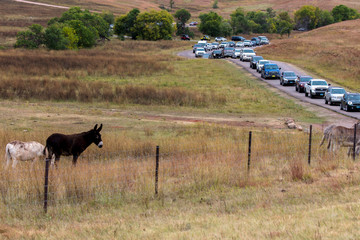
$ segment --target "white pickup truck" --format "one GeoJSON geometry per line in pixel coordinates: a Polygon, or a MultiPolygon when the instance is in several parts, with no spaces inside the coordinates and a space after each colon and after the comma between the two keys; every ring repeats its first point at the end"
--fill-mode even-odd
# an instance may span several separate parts
{"type": "Polygon", "coordinates": [[[320,79],[311,79],[305,86],[305,95],[306,97],[310,95],[311,98],[314,98],[315,96],[319,96],[323,98],[324,98],[326,90],[328,89],[329,85],[326,80],[320,79]]]}

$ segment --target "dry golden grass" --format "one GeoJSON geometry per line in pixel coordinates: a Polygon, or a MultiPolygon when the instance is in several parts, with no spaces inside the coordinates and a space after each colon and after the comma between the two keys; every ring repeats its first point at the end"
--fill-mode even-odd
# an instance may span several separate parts
{"type": "Polygon", "coordinates": [[[258,49],[258,54],[270,59],[287,61],[297,65],[320,77],[327,79],[334,83],[342,85],[351,90],[359,91],[360,71],[358,67],[360,63],[360,46],[357,40],[360,36],[359,26],[360,20],[352,20],[339,23],[324,27],[301,34],[289,39],[278,40],[274,40],[271,45],[258,49]]]}

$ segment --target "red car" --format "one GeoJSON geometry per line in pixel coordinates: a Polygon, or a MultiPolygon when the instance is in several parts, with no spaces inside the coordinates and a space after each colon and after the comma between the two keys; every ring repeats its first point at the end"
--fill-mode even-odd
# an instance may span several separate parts
{"type": "Polygon", "coordinates": [[[305,84],[309,82],[312,79],[314,79],[310,76],[298,76],[295,82],[295,90],[300,93],[305,91],[305,84]]]}
{"type": "Polygon", "coordinates": [[[181,40],[190,40],[190,37],[188,35],[184,34],[181,36],[181,40]]]}

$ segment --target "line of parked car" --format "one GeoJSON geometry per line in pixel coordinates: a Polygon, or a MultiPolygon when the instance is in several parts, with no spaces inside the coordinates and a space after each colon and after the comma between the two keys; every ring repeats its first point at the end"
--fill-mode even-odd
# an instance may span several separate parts
{"type": "Polygon", "coordinates": [[[231,41],[227,41],[227,39],[223,37],[216,37],[215,42],[209,43],[210,36],[204,35],[198,43],[193,46],[193,52],[195,55],[195,57],[212,58],[227,58],[225,57],[239,58],[243,61],[243,57],[248,60],[251,55],[255,55],[254,51],[251,47],[265,44],[269,44],[269,40],[264,36],[255,37],[251,40],[247,40],[240,36],[233,36],[231,41]]]}
{"type": "MultiPolygon", "coordinates": [[[[279,79],[279,84],[283,86],[294,86],[294,90],[300,93],[304,93],[306,97],[315,98],[323,98],[326,104],[334,105],[336,104],[340,105],[340,110],[351,111],[360,110],[360,93],[354,93],[348,92],[342,87],[333,86],[323,79],[315,79],[310,76],[297,75],[292,71],[281,71],[281,68],[275,63],[265,59],[261,56],[257,56],[256,53],[252,47],[254,41],[250,40],[251,45],[247,45],[249,41],[240,36],[233,36],[232,41],[228,41],[224,38],[220,37],[215,38],[215,42],[209,43],[205,40],[201,40],[193,46],[193,52],[196,57],[209,58],[225,58],[227,57],[238,58],[242,61],[249,61],[249,68],[256,69],[263,79],[279,79]]],[[[262,36],[258,36],[260,44],[269,44],[269,40],[265,40],[261,43],[262,36]]]]}
{"type": "MultiPolygon", "coordinates": [[[[360,110],[360,93],[355,93],[347,92],[344,88],[336,86],[331,86],[326,80],[322,79],[314,79],[313,77],[304,75],[297,75],[292,71],[280,71],[281,69],[277,64],[272,62],[268,60],[264,60],[262,56],[252,55],[249,61],[250,63],[250,68],[256,69],[260,73],[262,78],[267,79],[271,78],[274,79],[279,79],[279,84],[283,86],[288,86],[286,85],[294,86],[294,90],[300,93],[304,93],[306,97],[315,98],[320,98],[325,100],[325,104],[333,105],[338,104],[341,110],[350,111],[360,110]]],[[[247,61],[247,58],[243,58],[243,61],[247,61]]]]}

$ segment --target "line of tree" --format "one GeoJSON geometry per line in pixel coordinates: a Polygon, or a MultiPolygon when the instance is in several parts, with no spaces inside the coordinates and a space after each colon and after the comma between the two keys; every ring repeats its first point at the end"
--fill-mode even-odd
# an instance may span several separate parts
{"type": "Polygon", "coordinates": [[[298,29],[309,30],[342,21],[360,18],[359,14],[356,10],[343,5],[336,6],[331,11],[323,10],[314,6],[306,5],[294,12],[294,18],[291,18],[288,12],[281,12],[278,14],[271,8],[266,9],[266,11],[253,11],[245,12],[245,10],[241,8],[237,8],[230,16],[230,20],[224,19],[216,13],[211,11],[212,12],[201,14],[199,18],[201,21],[199,28],[202,33],[209,35],[213,37],[218,36],[228,36],[232,34],[267,33],[278,33],[281,35],[285,34],[290,35],[293,29],[298,29]]]}
{"type": "Polygon", "coordinates": [[[174,20],[173,16],[167,11],[164,10],[158,11],[153,10],[149,12],[145,12],[141,13],[136,7],[125,15],[120,16],[115,19],[114,29],[114,33],[121,37],[125,36],[130,36],[134,39],[145,40],[151,40],[153,41],[163,39],[168,40],[172,39],[172,36],[177,27],[173,25],[174,20]]]}
{"type": "Polygon", "coordinates": [[[45,45],[49,49],[59,50],[70,49],[89,48],[93,47],[98,39],[106,39],[111,35],[110,24],[113,24],[114,20],[113,14],[109,12],[97,13],[92,13],[87,10],[82,10],[78,7],[71,7],[68,11],[64,12],[60,18],[54,18],[49,21],[46,29],[40,25],[36,24],[31,25],[28,30],[18,32],[15,47],[20,47],[32,49],[45,45]]]}

